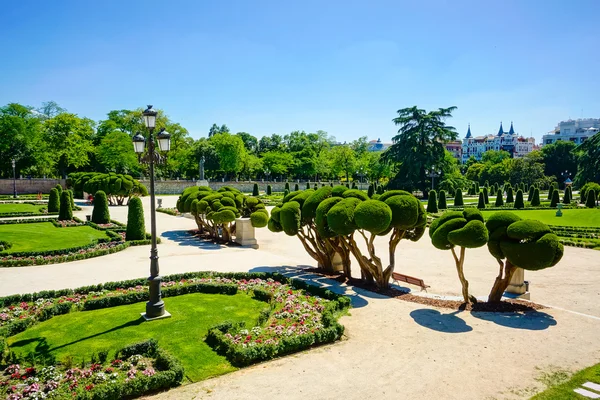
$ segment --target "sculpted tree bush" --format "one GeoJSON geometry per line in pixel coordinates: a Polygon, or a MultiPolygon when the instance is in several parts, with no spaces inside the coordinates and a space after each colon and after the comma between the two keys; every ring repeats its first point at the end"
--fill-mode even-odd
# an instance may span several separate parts
{"type": "Polygon", "coordinates": [[[48,212],[51,213],[55,213],[59,212],[60,208],[60,196],[58,191],[56,188],[52,188],[50,191],[48,205],[48,212]]]}
{"type": "Polygon", "coordinates": [[[478,203],[477,208],[480,209],[485,209],[486,207],[484,195],[483,191],[480,191],[479,194],[478,203]]]}
{"type": "Polygon", "coordinates": [[[523,191],[520,189],[518,190],[517,191],[516,196],[514,204],[514,208],[517,209],[523,209],[524,207],[523,191]]]}
{"type": "Polygon", "coordinates": [[[536,207],[540,206],[540,201],[539,190],[536,186],[534,189],[533,196],[531,202],[530,201],[531,206],[536,207]]]}
{"type": "Polygon", "coordinates": [[[129,175],[110,173],[74,173],[69,175],[67,182],[68,186],[73,188],[74,192],[82,196],[82,192],[95,193],[100,190],[106,193],[108,201],[110,205],[123,205],[126,198],[128,202],[131,197],[138,196],[148,196],[147,188],[129,175]]]}
{"type": "Polygon", "coordinates": [[[514,213],[503,211],[491,215],[486,222],[486,226],[489,232],[488,250],[496,259],[499,265],[499,272],[489,296],[488,301],[500,301],[503,294],[510,282],[512,276],[517,268],[528,270],[539,270],[554,266],[559,262],[563,255],[564,249],[558,238],[547,225],[535,220],[523,220],[514,213]]]}
{"type": "Polygon", "coordinates": [[[437,213],[438,211],[437,198],[437,194],[435,190],[431,190],[428,194],[428,198],[427,209],[427,213],[437,213]]]}
{"type": "Polygon", "coordinates": [[[444,190],[440,190],[439,194],[438,207],[439,210],[444,210],[448,208],[447,205],[446,193],[444,190]]]}
{"type": "Polygon", "coordinates": [[[488,240],[488,231],[484,224],[484,220],[480,211],[476,209],[470,208],[463,211],[448,211],[439,218],[432,222],[429,229],[429,235],[434,246],[439,249],[444,250],[450,249],[454,258],[458,276],[462,286],[462,294],[465,303],[471,302],[475,303],[477,298],[470,296],[468,290],[469,284],[464,274],[464,270],[465,252],[466,248],[475,248],[484,246],[488,240]],[[455,252],[455,246],[460,246],[460,255],[455,252]]]}
{"type": "Polygon", "coordinates": [[[454,200],[454,206],[464,206],[462,191],[460,188],[458,188],[455,193],[454,200]]]}
{"type": "Polygon", "coordinates": [[[496,207],[500,207],[504,205],[503,195],[501,190],[498,190],[496,199],[495,204],[496,207]]]}

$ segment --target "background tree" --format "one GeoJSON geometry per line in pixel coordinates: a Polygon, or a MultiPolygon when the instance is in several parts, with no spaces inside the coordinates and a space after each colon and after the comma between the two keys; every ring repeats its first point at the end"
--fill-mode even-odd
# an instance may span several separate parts
{"type": "Polygon", "coordinates": [[[210,141],[211,141],[219,158],[220,167],[226,173],[230,173],[235,175],[243,168],[243,160],[246,153],[242,139],[238,136],[232,135],[228,133],[219,133],[211,137],[210,141]]]}
{"type": "Polygon", "coordinates": [[[258,154],[258,139],[250,134],[246,132],[239,132],[235,134],[238,136],[243,140],[244,146],[247,152],[254,155],[258,154]]]}
{"type": "Polygon", "coordinates": [[[219,127],[218,125],[214,124],[213,124],[209,131],[208,136],[210,138],[218,134],[225,133],[229,134],[228,133],[230,132],[228,127],[224,124],[219,127]]]}
{"type": "Polygon", "coordinates": [[[546,175],[555,177],[556,181],[563,182],[566,178],[560,174],[568,170],[571,176],[575,176],[577,172],[577,156],[575,150],[577,146],[575,143],[568,141],[558,141],[549,145],[545,145],[540,149],[543,157],[544,171],[546,175]]]}
{"type": "Polygon", "coordinates": [[[597,133],[576,148],[578,170],[575,179],[575,183],[579,188],[588,182],[600,183],[600,133],[597,133]]]}
{"type": "Polygon", "coordinates": [[[384,159],[395,166],[396,174],[388,186],[391,188],[402,187],[410,189],[417,188],[421,190],[423,194],[427,196],[427,182],[426,171],[435,167],[444,159],[445,152],[444,143],[456,139],[457,135],[454,127],[445,125],[445,121],[457,107],[442,108],[428,112],[415,106],[398,110],[398,117],[393,119],[394,124],[400,127],[397,135],[392,138],[393,144],[384,152],[384,159]]]}
{"type": "Polygon", "coordinates": [[[105,172],[127,173],[134,172],[136,175],[139,170],[139,164],[132,145],[132,140],[128,133],[118,131],[113,131],[104,137],[97,149],[97,159],[102,166],[105,172]]]}
{"type": "Polygon", "coordinates": [[[356,167],[356,156],[354,150],[348,145],[340,145],[333,148],[330,154],[332,158],[332,172],[338,176],[342,174],[345,175],[346,182],[349,182],[349,176],[355,171],[356,167]]]}

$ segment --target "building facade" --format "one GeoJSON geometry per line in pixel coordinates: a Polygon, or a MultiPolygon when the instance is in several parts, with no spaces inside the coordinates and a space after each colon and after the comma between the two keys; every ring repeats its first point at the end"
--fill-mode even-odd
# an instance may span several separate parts
{"type": "Polygon", "coordinates": [[[583,143],[585,140],[599,132],[600,128],[600,119],[586,118],[587,119],[582,119],[562,121],[551,131],[542,137],[542,146],[545,145],[552,144],[558,141],[570,141],[579,144],[583,143]]]}
{"type": "Polygon", "coordinates": [[[494,150],[498,151],[503,150],[509,152],[512,158],[521,158],[533,151],[535,147],[535,140],[533,137],[527,138],[518,135],[515,131],[512,122],[508,132],[504,132],[502,122],[497,134],[492,134],[476,137],[472,135],[469,124],[466,136],[462,142],[462,153],[461,155],[462,163],[465,163],[472,155],[477,161],[481,160],[483,153],[490,150],[494,150]]]}
{"type": "Polygon", "coordinates": [[[376,140],[373,140],[369,141],[368,146],[368,151],[373,152],[383,151],[390,147],[393,144],[389,143],[383,143],[380,138],[376,140]]]}

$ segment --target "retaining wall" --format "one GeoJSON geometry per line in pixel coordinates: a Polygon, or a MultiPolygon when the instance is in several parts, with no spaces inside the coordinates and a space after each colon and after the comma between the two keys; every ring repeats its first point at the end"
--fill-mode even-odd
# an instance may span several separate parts
{"type": "MultiPolygon", "coordinates": [[[[16,186],[17,194],[37,194],[39,191],[46,194],[59,183],[65,188],[65,179],[33,179],[16,179],[16,186]]],[[[13,194],[13,179],[0,179],[0,194],[13,194]]]]}

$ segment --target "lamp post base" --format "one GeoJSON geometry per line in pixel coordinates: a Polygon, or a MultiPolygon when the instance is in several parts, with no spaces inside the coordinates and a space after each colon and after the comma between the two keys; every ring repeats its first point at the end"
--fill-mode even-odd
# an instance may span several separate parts
{"type": "Polygon", "coordinates": [[[164,303],[164,301],[159,297],[159,301],[154,303],[150,301],[146,303],[146,311],[145,315],[149,318],[157,318],[162,316],[166,313],[164,303]]]}
{"type": "Polygon", "coordinates": [[[170,312],[164,311],[165,312],[161,315],[157,317],[150,317],[146,314],[148,313],[140,313],[141,316],[147,321],[152,321],[162,319],[170,318],[171,316],[170,312]]]}

